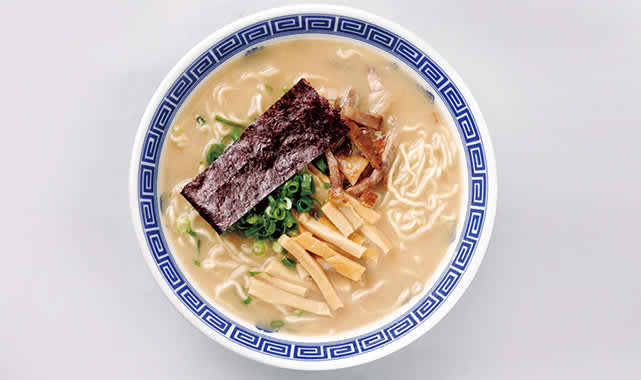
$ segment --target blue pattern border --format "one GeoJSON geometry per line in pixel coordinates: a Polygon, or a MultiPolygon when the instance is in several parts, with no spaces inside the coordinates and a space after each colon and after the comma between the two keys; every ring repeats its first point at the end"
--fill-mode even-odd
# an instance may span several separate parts
{"type": "Polygon", "coordinates": [[[207,326],[236,344],[271,356],[293,360],[314,361],[340,359],[368,353],[402,337],[428,319],[445,301],[467,269],[475,250],[482,231],[487,207],[488,176],[483,143],[473,114],[461,92],[441,67],[417,47],[389,30],[363,20],[332,14],[292,14],[255,23],[225,37],[198,57],[174,82],[155,111],[144,137],[138,172],[138,201],[139,211],[149,252],[159,271],[178,299],[207,326]],[[378,330],[349,339],[315,344],[306,344],[280,339],[266,333],[252,331],[235,323],[213,307],[188,283],[170,254],[158,217],[157,172],[159,157],[166,131],[181,105],[198,84],[214,69],[238,53],[267,40],[284,36],[305,33],[316,33],[346,37],[359,40],[378,48],[398,58],[425,80],[442,100],[455,121],[466,155],[470,194],[462,233],[457,242],[455,254],[441,276],[423,298],[405,314],[378,330]]]}

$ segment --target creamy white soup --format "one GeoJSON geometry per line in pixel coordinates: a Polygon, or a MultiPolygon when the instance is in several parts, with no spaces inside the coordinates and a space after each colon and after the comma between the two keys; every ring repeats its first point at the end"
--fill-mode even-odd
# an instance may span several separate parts
{"type": "Polygon", "coordinates": [[[207,77],[182,106],[172,125],[163,149],[158,180],[163,229],[176,259],[201,292],[226,312],[261,328],[298,335],[332,335],[364,326],[392,313],[422,291],[448,250],[459,219],[463,190],[463,173],[458,144],[447,119],[440,113],[431,96],[390,59],[371,48],[340,40],[310,38],[274,43],[238,57],[207,77]],[[304,79],[351,123],[378,147],[369,154],[349,136],[341,138],[328,152],[300,171],[291,187],[298,189],[298,196],[275,196],[271,205],[281,205],[283,210],[265,209],[264,214],[279,220],[286,212],[292,225],[282,232],[282,238],[246,236],[248,229],[232,228],[219,234],[181,194],[183,187],[203,171],[229,146],[241,137],[245,126],[249,126],[300,79],[304,79]],[[315,191],[309,194],[309,178],[315,191]],[[377,159],[381,169],[374,169],[377,159]]]}

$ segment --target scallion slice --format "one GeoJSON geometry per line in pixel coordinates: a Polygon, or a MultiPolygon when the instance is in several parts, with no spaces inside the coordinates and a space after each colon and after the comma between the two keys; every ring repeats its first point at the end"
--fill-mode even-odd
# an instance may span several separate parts
{"type": "Polygon", "coordinates": [[[324,156],[319,156],[319,157],[312,161],[313,165],[319,170],[323,173],[327,175],[329,172],[328,168],[327,163],[324,156]]]}
{"type": "Polygon", "coordinates": [[[239,139],[242,134],[244,130],[243,128],[237,127],[236,126],[229,136],[235,141],[239,139]]]}
{"type": "Polygon", "coordinates": [[[197,115],[195,118],[196,122],[200,125],[202,125],[206,124],[206,120],[200,115],[197,115]]]}
{"type": "Polygon", "coordinates": [[[227,146],[231,145],[234,141],[237,141],[230,135],[225,135],[221,140],[221,144],[227,147],[227,146]]]}
{"type": "Polygon", "coordinates": [[[248,305],[252,300],[253,299],[249,296],[243,300],[242,303],[246,305],[248,305]]]}
{"type": "Polygon", "coordinates": [[[176,220],[175,225],[177,232],[181,233],[185,232],[189,229],[191,229],[190,226],[190,221],[187,215],[180,215],[176,220]]]}
{"type": "Polygon", "coordinates": [[[283,321],[279,320],[275,320],[270,322],[270,327],[275,330],[282,328],[285,324],[283,321]]]}
{"type": "Polygon", "coordinates": [[[303,173],[305,174],[302,174],[301,186],[301,196],[307,196],[313,194],[315,189],[314,188],[313,178],[311,174],[307,173],[303,173]]]}
{"type": "Polygon", "coordinates": [[[284,266],[292,268],[296,266],[297,262],[293,259],[288,257],[286,257],[282,259],[281,262],[284,266]]]}
{"type": "Polygon", "coordinates": [[[296,209],[300,212],[309,212],[313,206],[313,202],[312,198],[306,197],[304,197],[299,199],[296,203],[296,209]]]}
{"type": "Polygon", "coordinates": [[[294,180],[290,180],[285,183],[285,190],[287,194],[287,195],[292,196],[296,194],[300,186],[298,181],[294,180]]]}
{"type": "Polygon", "coordinates": [[[264,241],[260,240],[256,240],[252,245],[252,252],[256,255],[261,255],[265,253],[265,245],[264,241]]]}
{"type": "Polygon", "coordinates": [[[219,115],[216,115],[214,119],[220,122],[233,127],[245,129],[246,127],[240,124],[227,119],[219,115]]]}

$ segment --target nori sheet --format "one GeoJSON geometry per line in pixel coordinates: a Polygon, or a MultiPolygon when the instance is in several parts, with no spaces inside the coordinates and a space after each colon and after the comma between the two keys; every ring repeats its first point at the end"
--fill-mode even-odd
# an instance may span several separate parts
{"type": "Polygon", "coordinates": [[[247,212],[279,186],[344,136],[348,130],[341,120],[339,111],[331,107],[328,101],[317,93],[306,80],[302,79],[247,128],[240,138],[230,146],[205,170],[184,187],[182,194],[209,224],[220,233],[225,231],[247,212]]]}

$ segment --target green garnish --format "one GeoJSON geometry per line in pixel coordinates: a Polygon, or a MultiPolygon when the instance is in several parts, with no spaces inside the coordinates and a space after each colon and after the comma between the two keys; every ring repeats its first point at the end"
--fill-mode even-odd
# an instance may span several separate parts
{"type": "Polygon", "coordinates": [[[285,324],[283,321],[279,320],[275,320],[270,322],[270,327],[275,330],[276,330],[283,327],[285,324]]]}
{"type": "Polygon", "coordinates": [[[200,261],[196,260],[194,260],[194,265],[197,265],[195,266],[200,267],[201,265],[200,261]]]}
{"type": "Polygon", "coordinates": [[[296,266],[297,263],[296,260],[292,259],[288,257],[286,257],[281,260],[281,261],[284,266],[292,268],[296,266]]]}
{"type": "Polygon", "coordinates": [[[252,300],[250,296],[249,296],[243,300],[242,303],[246,305],[248,305],[252,300]]]}
{"type": "Polygon", "coordinates": [[[176,231],[180,233],[186,232],[189,230],[191,230],[189,217],[185,215],[182,215],[177,218],[175,223],[176,231]]]}
{"type": "Polygon", "coordinates": [[[297,309],[295,311],[294,309],[294,313],[297,317],[301,317],[304,313],[304,311],[297,309]]]}
{"type": "Polygon", "coordinates": [[[197,241],[197,247],[199,253],[201,249],[201,241],[199,238],[197,241]]]}
{"type": "Polygon", "coordinates": [[[296,209],[300,212],[309,212],[311,209],[314,203],[312,198],[306,197],[301,197],[296,203],[296,209]]]}
{"type": "Polygon", "coordinates": [[[314,187],[313,178],[311,174],[307,173],[303,173],[302,175],[301,186],[301,195],[303,196],[307,196],[313,194],[315,191],[314,187]]]}
{"type": "Polygon", "coordinates": [[[198,115],[195,118],[196,122],[200,125],[202,125],[206,124],[206,121],[202,116],[198,115]]]}
{"type": "Polygon", "coordinates": [[[224,151],[226,147],[222,144],[221,144],[216,143],[211,145],[206,155],[206,158],[208,165],[211,165],[224,151]]]}
{"type": "Polygon", "coordinates": [[[324,156],[319,156],[319,157],[312,161],[312,163],[318,170],[327,175],[328,175],[329,171],[328,168],[327,163],[324,156]]]}
{"type": "Polygon", "coordinates": [[[323,187],[326,189],[330,189],[331,188],[331,184],[329,183],[323,183],[323,187]]]}
{"type": "Polygon", "coordinates": [[[283,248],[282,247],[278,242],[279,241],[274,241],[272,244],[272,250],[276,253],[281,253],[283,252],[283,248]]]}
{"type": "Polygon", "coordinates": [[[186,231],[184,232],[187,232],[190,236],[195,237],[198,235],[190,228],[192,227],[188,227],[186,231]]]}
{"type": "Polygon", "coordinates": [[[244,130],[243,128],[236,127],[231,133],[229,136],[231,137],[233,141],[235,141],[239,139],[244,130]]]}
{"type": "Polygon", "coordinates": [[[227,147],[233,143],[235,141],[236,141],[231,135],[227,135],[222,138],[221,143],[223,145],[226,147],[227,147]]]}
{"type": "Polygon", "coordinates": [[[171,128],[174,133],[178,133],[182,132],[182,127],[179,125],[177,124],[175,125],[171,128]]]}
{"type": "Polygon", "coordinates": [[[283,93],[283,94],[289,91],[289,88],[287,87],[283,87],[282,91],[283,93]]]}
{"type": "Polygon", "coordinates": [[[217,115],[215,116],[215,120],[216,120],[227,125],[234,127],[245,129],[246,127],[242,125],[227,119],[219,115],[217,115]]]}
{"type": "Polygon", "coordinates": [[[255,240],[252,246],[252,250],[255,255],[261,255],[265,253],[265,243],[261,240],[255,240]]]}
{"type": "MultiPolygon", "coordinates": [[[[318,201],[311,197],[315,191],[312,174],[307,173],[297,173],[275,190],[256,206],[242,217],[229,229],[244,237],[254,237],[258,240],[265,240],[276,241],[283,233],[294,237],[298,232],[296,219],[292,213],[292,209],[302,212],[307,212],[312,209],[314,203],[318,201]]],[[[276,247],[273,251],[278,252],[276,247]]]]}
{"type": "Polygon", "coordinates": [[[271,92],[272,91],[274,90],[272,86],[268,84],[264,84],[265,89],[271,92]]]}
{"type": "Polygon", "coordinates": [[[249,276],[252,277],[253,277],[262,273],[262,271],[249,271],[249,276]]]}
{"type": "Polygon", "coordinates": [[[286,194],[291,196],[297,193],[299,189],[300,185],[300,182],[296,180],[293,179],[288,181],[284,184],[284,190],[286,194]]]}

